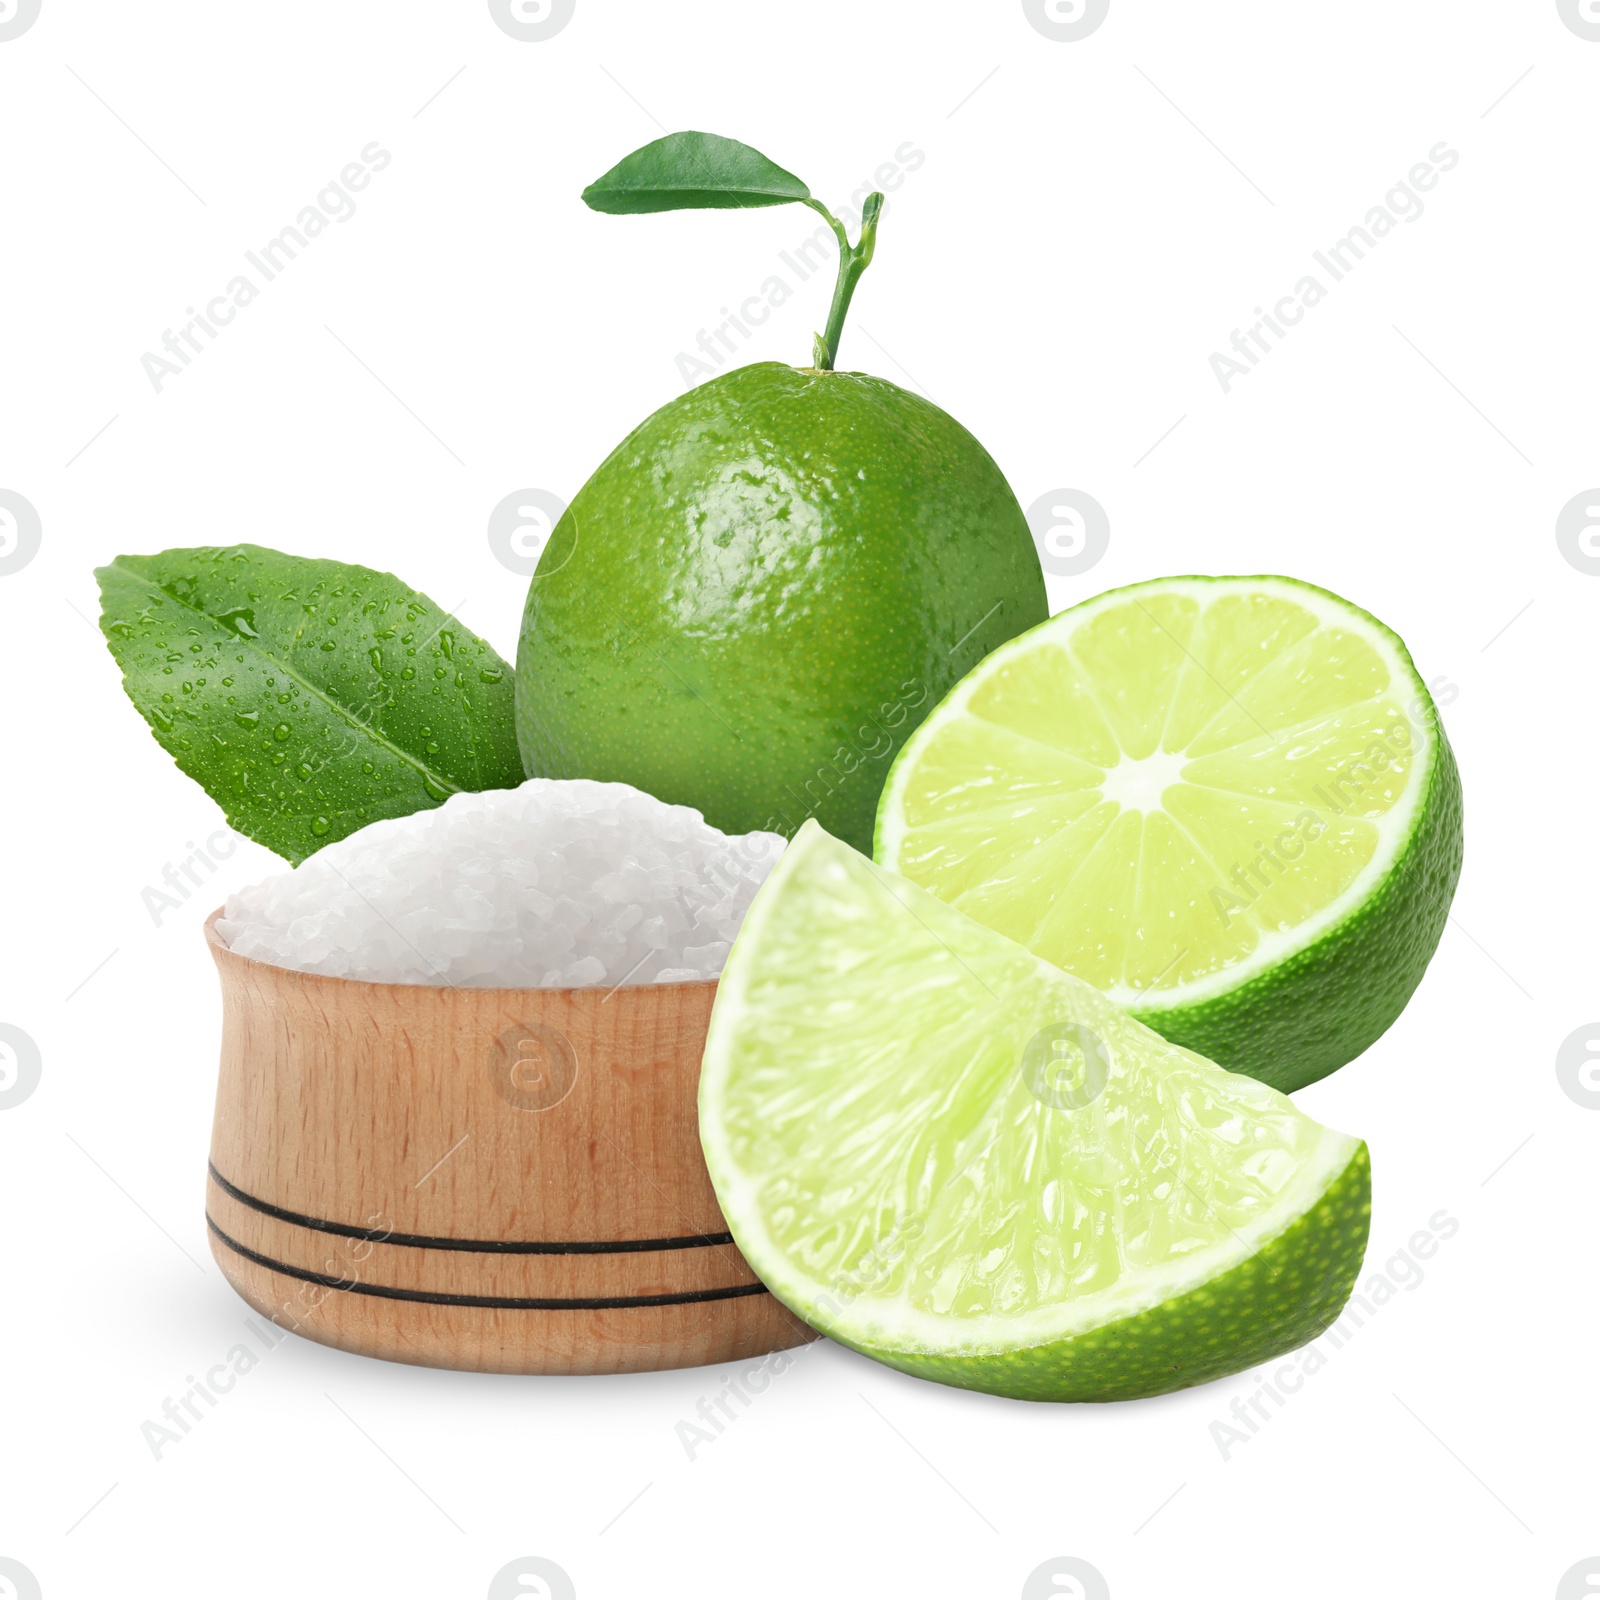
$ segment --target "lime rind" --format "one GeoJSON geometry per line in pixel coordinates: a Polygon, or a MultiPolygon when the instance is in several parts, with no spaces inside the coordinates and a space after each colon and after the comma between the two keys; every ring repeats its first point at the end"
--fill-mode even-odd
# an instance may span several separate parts
{"type": "Polygon", "coordinates": [[[1376,1043],[1400,1015],[1420,983],[1446,925],[1463,858],[1462,791],[1454,754],[1441,728],[1437,732],[1435,761],[1420,808],[1421,818],[1389,874],[1363,904],[1323,938],[1280,963],[1199,1004],[1136,1007],[1132,1013],[1169,1040],[1290,1093],[1330,1074],[1376,1043]]]}
{"type": "Polygon", "coordinates": [[[1312,1341],[1334,1325],[1353,1288],[1366,1253],[1371,1212],[1370,1159],[1364,1142],[1311,1210],[1254,1255],[1215,1280],[1129,1320],[1071,1338],[980,1359],[868,1348],[841,1337],[851,1347],[910,1374],[954,1386],[1026,1400],[1104,1402],[1152,1397],[1210,1381],[1272,1361],[1312,1341]]]}

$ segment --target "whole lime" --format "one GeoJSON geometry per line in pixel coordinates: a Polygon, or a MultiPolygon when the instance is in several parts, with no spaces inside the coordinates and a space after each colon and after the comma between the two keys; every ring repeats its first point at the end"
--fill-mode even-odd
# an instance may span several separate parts
{"type": "Polygon", "coordinates": [[[524,768],[530,776],[626,781],[671,802],[693,806],[728,833],[767,829],[791,835],[809,816],[862,851],[870,850],[876,804],[893,756],[929,710],[985,654],[1047,616],[1043,578],[1024,515],[995,462],[966,428],[928,401],[876,376],[758,363],[707,382],[655,412],[603,461],[553,530],[529,589],[517,657],[516,725],[524,768]]]}

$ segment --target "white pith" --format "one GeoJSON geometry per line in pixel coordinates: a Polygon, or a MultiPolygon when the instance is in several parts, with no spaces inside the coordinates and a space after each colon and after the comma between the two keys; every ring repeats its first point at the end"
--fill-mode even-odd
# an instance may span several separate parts
{"type": "Polygon", "coordinates": [[[1101,791],[1105,798],[1128,810],[1148,811],[1161,809],[1163,793],[1179,780],[1190,759],[1183,753],[1157,752],[1140,760],[1124,756],[1117,766],[1106,771],[1101,791]]]}
{"type": "MultiPolygon", "coordinates": [[[[1310,586],[1275,577],[1175,578],[1121,588],[1069,609],[997,649],[973,670],[913,734],[892,766],[880,805],[880,835],[876,855],[895,871],[907,830],[901,820],[901,799],[921,753],[939,730],[966,716],[972,699],[1007,663],[1036,649],[1045,638],[1061,645],[1103,611],[1124,605],[1139,591],[1188,597],[1203,606],[1229,595],[1268,593],[1306,609],[1323,625],[1356,634],[1371,646],[1389,671],[1390,692],[1405,706],[1430,705],[1419,675],[1395,636],[1369,616],[1310,586]]],[[[1288,928],[1264,927],[1250,953],[1215,971],[1165,988],[1137,988],[1120,982],[1101,991],[1118,1003],[1147,1013],[1194,1005],[1237,989],[1312,944],[1363,904],[1387,876],[1411,835],[1437,758],[1433,723],[1425,716],[1410,716],[1416,748],[1403,793],[1385,813],[1364,819],[1379,835],[1374,854],[1345,889],[1310,916],[1288,928]]],[[[1177,780],[1187,762],[1183,756],[1163,752],[1140,763],[1127,759],[1110,771],[1102,793],[1129,809],[1159,809],[1159,787],[1177,780]]]]}

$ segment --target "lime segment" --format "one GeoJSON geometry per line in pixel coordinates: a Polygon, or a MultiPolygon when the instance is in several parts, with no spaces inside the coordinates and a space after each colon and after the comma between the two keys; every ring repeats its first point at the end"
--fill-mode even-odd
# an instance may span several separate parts
{"type": "Polygon", "coordinates": [[[1310,1339],[1347,1293],[1364,1245],[1364,1146],[1305,1117],[1282,1094],[1163,1041],[1086,984],[868,861],[809,822],[795,838],[755,901],[724,969],[700,1083],[702,1141],[721,1205],[741,1249],[770,1288],[807,1321],[872,1356],[949,1382],[1052,1398],[1112,1398],[1202,1381],[1219,1354],[1212,1345],[1158,1360],[1159,1371],[1067,1357],[1067,1346],[1099,1329],[1186,1325],[1217,1282],[1238,1272],[1319,1210],[1342,1179],[1355,1185],[1359,1228],[1340,1189],[1341,1223],[1310,1227],[1318,1262],[1287,1308],[1257,1326],[1249,1305],[1279,1273],[1244,1272],[1253,1289],[1225,1314],[1228,1371],[1310,1339]]]}

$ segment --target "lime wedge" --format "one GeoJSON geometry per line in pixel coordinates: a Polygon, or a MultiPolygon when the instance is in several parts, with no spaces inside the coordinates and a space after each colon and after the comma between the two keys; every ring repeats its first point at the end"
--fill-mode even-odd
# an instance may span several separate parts
{"type": "Polygon", "coordinates": [[[1462,807],[1458,772],[1431,698],[1400,639],[1367,613],[1326,591],[1290,579],[1177,577],[1115,590],[1061,613],[987,656],[929,715],[894,763],[880,803],[874,852],[879,862],[1095,986],[1172,1040],[1288,1091],[1315,1080],[1359,1054],[1393,1022],[1418,984],[1442,933],[1462,859],[1462,807]]]}
{"type": "Polygon", "coordinates": [[[699,1092],[702,1142],[720,1204],[741,1250],[764,1282],[807,1323],[877,1360],[938,1381],[1022,1398],[1108,1400],[1162,1393],[1244,1369],[1312,1340],[1338,1316],[1364,1256],[1371,1193],[1366,1145],[1318,1124],[1261,1081],[1228,1073],[1135,1022],[1096,990],[869,862],[808,821],[758,894],[730,954],[714,1006],[699,1092]]]}

